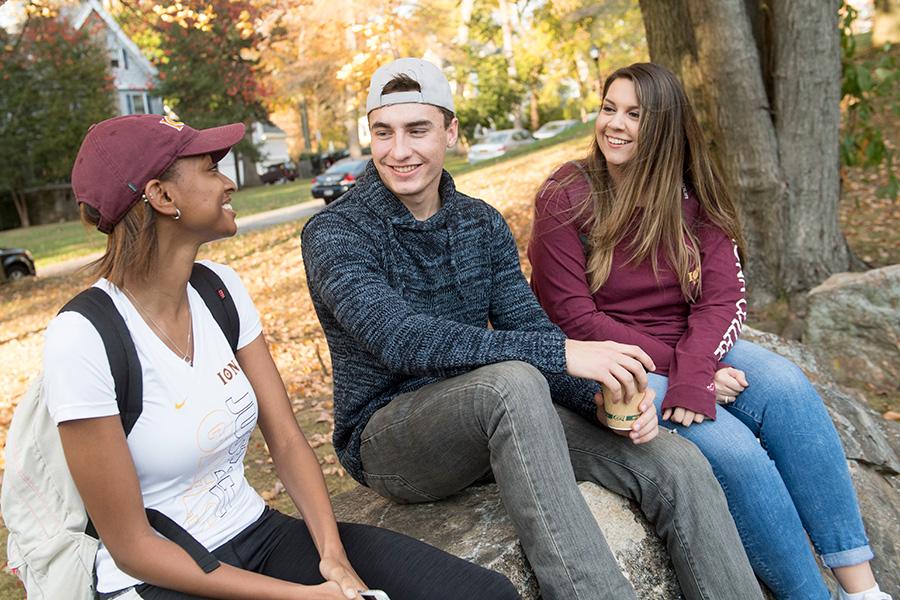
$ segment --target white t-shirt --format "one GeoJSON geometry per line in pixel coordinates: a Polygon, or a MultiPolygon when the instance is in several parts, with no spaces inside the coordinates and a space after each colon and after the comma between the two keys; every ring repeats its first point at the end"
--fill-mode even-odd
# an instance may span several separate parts
{"type": "MultiPolygon", "coordinates": [[[[141,364],[143,376],[143,410],[127,440],[136,469],[145,506],[159,510],[186,529],[209,550],[217,548],[260,517],[265,503],[244,478],[243,460],[257,417],[257,400],[224,335],[198,293],[189,284],[188,295],[193,325],[194,362],[191,366],[170,350],[145,322],[125,294],[104,278],[94,285],[109,293],[128,326],[141,364]]],[[[45,334],[43,398],[53,419],[57,422],[119,414],[112,375],[100,335],[84,316],[68,311],[52,319],[45,334]]],[[[243,284],[232,269],[209,261],[201,261],[220,276],[234,300],[240,319],[239,349],[261,334],[260,318],[243,284]]],[[[99,592],[111,592],[141,583],[119,570],[102,543],[96,559],[99,592]]]]}

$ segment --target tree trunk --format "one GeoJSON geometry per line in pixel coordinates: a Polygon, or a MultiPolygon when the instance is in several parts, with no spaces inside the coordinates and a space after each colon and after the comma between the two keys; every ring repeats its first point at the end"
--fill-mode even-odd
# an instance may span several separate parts
{"type": "MultiPolygon", "coordinates": [[[[499,9],[498,13],[500,17],[503,46],[503,53],[507,61],[507,69],[510,80],[514,82],[518,80],[518,74],[514,56],[512,24],[513,16],[512,11],[514,10],[510,5],[509,0],[499,0],[499,9]]],[[[513,108],[513,128],[522,128],[521,101],[513,108]]]]}
{"type": "Polygon", "coordinates": [[[579,104],[580,114],[581,120],[584,121],[587,114],[586,105],[590,91],[587,83],[585,79],[582,75],[582,68],[577,57],[573,55],[572,57],[573,73],[576,74],[579,93],[581,100],[579,104]]]}
{"type": "Polygon", "coordinates": [[[255,161],[251,157],[243,153],[240,156],[243,167],[243,187],[252,187],[262,185],[262,181],[258,172],[255,161]]]}
{"type": "Polygon", "coordinates": [[[354,110],[350,111],[345,122],[348,142],[348,149],[351,157],[357,159],[362,157],[361,145],[360,144],[358,128],[358,119],[356,115],[355,106],[354,110]]]}
{"type": "Polygon", "coordinates": [[[20,222],[20,227],[29,227],[31,224],[27,206],[26,197],[25,195],[15,190],[11,191],[14,206],[17,212],[20,222]]]}
{"type": "Polygon", "coordinates": [[[850,252],[839,225],[840,179],[839,132],[842,74],[838,14],[841,0],[774,0],[772,6],[774,52],[772,77],[774,118],[780,164],[794,197],[787,207],[787,240],[782,284],[788,292],[810,289],[835,272],[850,270],[850,252]]]}
{"type": "Polygon", "coordinates": [[[301,100],[299,110],[301,122],[301,127],[304,144],[304,151],[308,153],[313,151],[312,140],[310,132],[308,105],[307,99],[305,97],[301,100]]]}
{"type": "MultiPolygon", "coordinates": [[[[470,33],[470,23],[474,5],[474,0],[461,0],[460,7],[460,23],[458,27],[456,38],[456,45],[460,48],[464,48],[468,46],[470,33]]],[[[456,73],[456,95],[461,98],[464,97],[467,73],[464,69],[457,68],[456,73]]]]}
{"type": "MultiPolygon", "coordinates": [[[[349,83],[344,88],[346,113],[344,122],[349,153],[352,158],[358,159],[362,157],[358,128],[358,99],[352,87],[349,83]]],[[[344,12],[346,24],[345,33],[345,43],[350,56],[355,55],[357,48],[357,42],[353,27],[355,23],[355,14],[353,2],[346,2],[344,12]]]]}
{"type": "Polygon", "coordinates": [[[530,118],[530,124],[532,132],[538,129],[540,125],[539,109],[537,93],[534,85],[529,90],[530,118]]]}
{"type": "Polygon", "coordinates": [[[834,272],[849,269],[850,255],[836,218],[839,198],[838,124],[841,75],[837,23],[838,0],[768,0],[768,7],[760,6],[766,0],[640,0],[652,60],[668,67],[681,79],[703,125],[714,156],[718,159],[741,211],[749,248],[745,268],[752,299],[758,303],[809,289],[834,272]],[[760,55],[759,47],[772,47],[771,55],[760,55]]]}

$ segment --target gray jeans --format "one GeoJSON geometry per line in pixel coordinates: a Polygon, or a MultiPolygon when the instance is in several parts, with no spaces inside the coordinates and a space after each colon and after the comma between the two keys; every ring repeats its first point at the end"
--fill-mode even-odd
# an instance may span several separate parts
{"type": "Polygon", "coordinates": [[[402,503],[434,501],[453,494],[492,474],[546,600],[636,599],[635,591],[621,572],[575,481],[589,481],[636,501],[667,547],[686,599],[725,600],[762,599],[761,591],[750,567],[721,490],[707,462],[692,444],[674,435],[663,435],[641,446],[552,403],[546,379],[535,367],[521,362],[506,362],[486,366],[399,396],[372,416],[362,435],[361,456],[367,484],[379,494],[402,503]]]}

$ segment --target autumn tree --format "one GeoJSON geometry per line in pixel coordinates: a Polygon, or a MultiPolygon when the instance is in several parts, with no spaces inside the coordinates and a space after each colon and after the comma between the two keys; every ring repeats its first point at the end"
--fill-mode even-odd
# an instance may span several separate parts
{"type": "MultiPolygon", "coordinates": [[[[259,70],[260,47],[267,41],[268,33],[259,28],[265,23],[263,7],[250,0],[182,0],[178,2],[139,2],[120,14],[123,26],[134,37],[157,66],[160,81],[158,92],[177,116],[197,128],[206,128],[230,122],[242,122],[248,125],[268,118],[263,101],[268,93],[259,70]]],[[[253,164],[259,153],[251,142],[248,137],[234,149],[244,163],[245,185],[259,179],[253,164]]]]}
{"type": "Polygon", "coordinates": [[[848,270],[854,262],[838,223],[838,205],[840,196],[839,137],[841,86],[841,54],[838,21],[839,0],[640,0],[651,58],[671,69],[683,82],[739,203],[750,248],[745,265],[751,294],[762,301],[807,290],[833,273],[848,270]]]}
{"type": "Polygon", "coordinates": [[[115,112],[111,79],[107,71],[106,50],[96,45],[85,32],[76,31],[49,10],[30,13],[20,32],[11,34],[0,28],[0,163],[0,193],[11,197],[22,227],[31,225],[25,196],[28,191],[51,183],[66,182],[82,139],[91,124],[113,116],[115,112]]]}

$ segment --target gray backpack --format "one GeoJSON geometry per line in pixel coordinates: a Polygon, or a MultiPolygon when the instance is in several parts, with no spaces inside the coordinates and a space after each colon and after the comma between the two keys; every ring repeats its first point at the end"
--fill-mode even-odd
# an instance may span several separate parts
{"type": "MultiPolygon", "coordinates": [[[[18,404],[8,434],[6,448],[6,467],[0,497],[3,518],[9,533],[7,545],[8,566],[24,583],[29,600],[93,600],[95,596],[94,566],[99,540],[67,467],[57,428],[42,400],[42,375],[38,375],[18,404]]],[[[78,294],[59,311],[77,311],[89,320],[101,336],[113,376],[121,420],[127,437],[140,416],[143,402],[141,365],[126,325],[109,295],[99,288],[92,287],[78,294]]],[[[235,352],[239,333],[238,312],[221,279],[209,267],[196,263],[192,272],[190,283],[199,293],[235,352]]],[[[179,525],[158,511],[147,509],[148,519],[155,530],[183,547],[207,573],[218,567],[218,560],[179,525]]]]}

